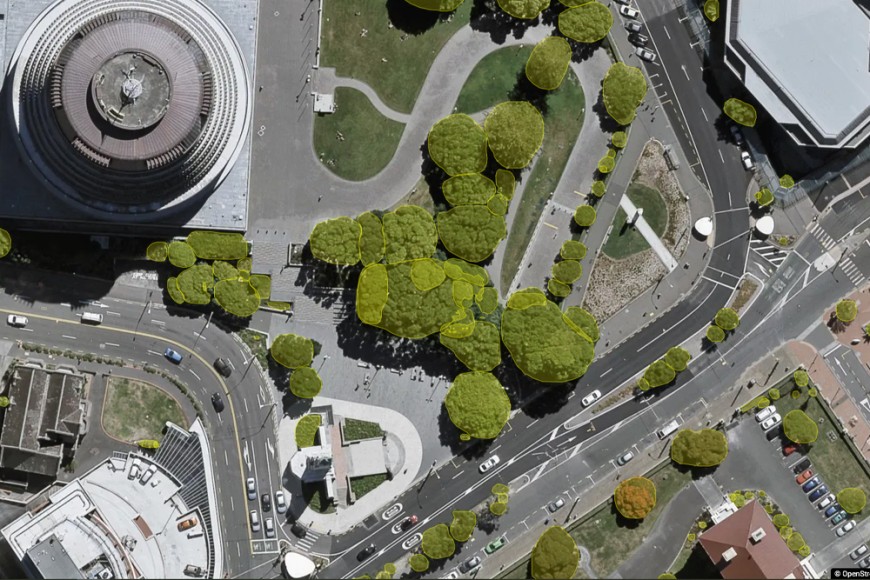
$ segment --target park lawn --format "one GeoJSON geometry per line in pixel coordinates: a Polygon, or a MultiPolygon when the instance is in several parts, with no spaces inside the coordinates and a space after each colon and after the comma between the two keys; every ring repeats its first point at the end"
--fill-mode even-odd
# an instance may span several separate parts
{"type": "Polygon", "coordinates": [[[345,419],[344,434],[347,441],[352,441],[370,438],[379,438],[383,436],[383,431],[378,423],[353,419],[345,419]]]}
{"type": "Polygon", "coordinates": [[[103,430],[112,437],[133,443],[141,439],[160,440],[166,422],[170,421],[185,429],[188,425],[185,415],[177,401],[159,387],[146,382],[127,378],[112,377],[108,379],[106,395],[101,419],[103,430]]]}
{"type": "Polygon", "coordinates": [[[427,76],[432,63],[444,45],[457,30],[468,24],[473,1],[468,0],[451,14],[440,14],[417,9],[402,0],[356,0],[339,2],[328,2],[323,5],[323,27],[321,39],[321,67],[335,67],[337,76],[354,78],[370,85],[386,105],[399,112],[410,113],[427,76]],[[360,36],[365,28],[365,36],[360,36]]]}
{"type": "Polygon", "coordinates": [[[517,83],[517,75],[524,71],[525,64],[531,54],[533,46],[514,46],[500,49],[489,54],[479,61],[470,74],[462,88],[456,102],[457,112],[471,115],[488,109],[501,102],[510,100],[510,96],[517,83]]]}
{"type": "Polygon", "coordinates": [[[351,489],[358,500],[384,482],[387,478],[386,474],[375,474],[351,479],[350,481],[351,489]]]}
{"type": "MultiPolygon", "coordinates": [[[[614,218],[611,232],[601,251],[609,257],[615,259],[622,259],[649,248],[648,244],[640,232],[633,228],[625,225],[628,218],[627,214],[620,208],[614,218]]],[[[661,237],[667,229],[668,217],[667,205],[661,195],[657,190],[638,183],[631,183],[628,188],[629,199],[639,208],[644,208],[643,217],[657,235],[661,237]]]]}
{"type": "Polygon", "coordinates": [[[380,114],[362,92],[346,87],[339,87],[335,89],[336,113],[315,116],[313,141],[315,152],[321,161],[334,173],[340,177],[352,181],[361,181],[373,177],[385,168],[394,155],[404,130],[404,124],[387,118],[380,114]]]}

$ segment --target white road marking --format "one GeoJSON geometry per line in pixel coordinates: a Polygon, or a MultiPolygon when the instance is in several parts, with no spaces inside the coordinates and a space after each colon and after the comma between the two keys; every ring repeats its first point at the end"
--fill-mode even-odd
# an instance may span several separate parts
{"type": "Polygon", "coordinates": [[[116,312],[111,311],[107,311],[107,314],[121,317],[121,314],[116,312]]]}
{"type": "Polygon", "coordinates": [[[193,369],[187,369],[198,379],[196,380],[201,380],[201,379],[193,369]]]}
{"type": "Polygon", "coordinates": [[[600,375],[600,378],[602,378],[613,370],[612,366],[611,368],[606,371],[600,375]]]}
{"type": "MultiPolygon", "coordinates": [[[[721,160],[724,165],[725,162],[724,157],[720,149],[717,149],[718,152],[721,160]]],[[[730,191],[729,194],[729,205],[731,205],[730,202],[730,191]]]]}
{"type": "Polygon", "coordinates": [[[75,340],[76,338],[75,336],[67,335],[62,335],[63,338],[71,339],[75,340]]]}
{"type": "Polygon", "coordinates": [[[703,108],[701,108],[702,113],[706,121],[709,122],[708,116],[707,115],[703,108]]]}
{"type": "Polygon", "coordinates": [[[105,342],[107,343],[104,343],[108,346],[119,347],[120,345],[116,343],[105,342]]]}
{"type": "Polygon", "coordinates": [[[669,40],[671,40],[670,34],[665,26],[662,27],[666,34],[669,40]]]}

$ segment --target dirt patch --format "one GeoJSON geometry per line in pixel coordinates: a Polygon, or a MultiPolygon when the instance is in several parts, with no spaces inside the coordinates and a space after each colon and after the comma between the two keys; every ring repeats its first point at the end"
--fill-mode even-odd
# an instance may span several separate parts
{"type": "Polygon", "coordinates": [[[583,307],[589,311],[597,320],[602,322],[620,310],[633,299],[647,289],[660,278],[667,274],[667,269],[661,262],[651,249],[650,249],[621,260],[614,260],[602,254],[596,259],[584,299],[583,307]]]}
{"type": "Polygon", "coordinates": [[[739,283],[738,291],[730,307],[739,312],[743,306],[747,304],[758,287],[758,284],[749,278],[745,278],[739,283]]]}
{"type": "Polygon", "coordinates": [[[670,171],[664,156],[663,146],[659,141],[651,140],[646,145],[640,157],[632,180],[636,182],[658,190],[668,206],[668,226],[661,239],[664,244],[677,260],[684,254],[689,241],[689,233],[690,215],[687,203],[674,173],[670,171]]]}
{"type": "Polygon", "coordinates": [[[143,439],[159,440],[166,422],[170,421],[184,428],[188,427],[186,418],[178,402],[170,395],[155,385],[133,379],[113,377],[108,380],[107,389],[101,420],[103,430],[113,438],[126,441],[131,443],[143,439]]]}

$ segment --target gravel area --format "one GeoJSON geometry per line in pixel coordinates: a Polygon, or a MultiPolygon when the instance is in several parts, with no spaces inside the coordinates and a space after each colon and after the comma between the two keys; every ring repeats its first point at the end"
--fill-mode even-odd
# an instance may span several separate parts
{"type": "Polygon", "coordinates": [[[632,181],[657,189],[660,192],[668,207],[668,226],[662,238],[664,244],[678,261],[683,254],[688,244],[690,219],[689,209],[683,193],[675,176],[668,168],[663,153],[663,146],[659,141],[651,140],[645,147],[641,155],[632,181]]]}

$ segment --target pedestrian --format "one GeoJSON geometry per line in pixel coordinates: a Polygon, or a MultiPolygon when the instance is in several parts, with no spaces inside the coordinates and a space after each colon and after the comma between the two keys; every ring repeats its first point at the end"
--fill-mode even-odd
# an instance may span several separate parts
{"type": "Polygon", "coordinates": [[[260,93],[263,89],[263,85],[260,85],[258,90],[260,93]]]}

